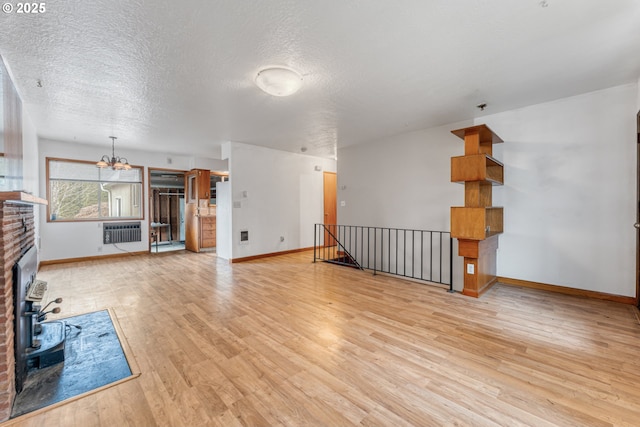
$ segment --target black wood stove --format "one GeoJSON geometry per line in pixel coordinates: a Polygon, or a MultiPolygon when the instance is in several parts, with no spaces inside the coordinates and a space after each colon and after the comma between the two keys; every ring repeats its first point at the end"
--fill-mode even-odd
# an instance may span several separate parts
{"type": "Polygon", "coordinates": [[[34,245],[19,259],[14,268],[15,345],[16,375],[16,390],[19,394],[23,387],[29,368],[43,368],[64,361],[65,323],[56,321],[44,322],[48,313],[57,313],[61,310],[58,306],[49,311],[45,310],[53,303],[59,303],[63,300],[59,298],[42,307],[41,303],[46,295],[47,283],[36,279],[37,265],[37,251],[34,245]]]}

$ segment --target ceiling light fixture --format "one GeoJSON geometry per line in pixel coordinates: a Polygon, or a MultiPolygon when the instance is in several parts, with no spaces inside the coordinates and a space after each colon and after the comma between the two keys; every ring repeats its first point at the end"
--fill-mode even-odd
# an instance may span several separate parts
{"type": "Polygon", "coordinates": [[[263,91],[271,95],[280,97],[289,96],[295,93],[301,88],[303,79],[299,73],[289,68],[282,66],[273,66],[271,67],[267,67],[259,71],[255,78],[255,84],[263,91]]]}
{"type": "Polygon", "coordinates": [[[114,136],[109,136],[112,140],[112,154],[110,159],[108,155],[103,155],[100,161],[96,162],[96,166],[100,168],[105,168],[110,167],[115,170],[127,170],[132,169],[128,162],[126,158],[116,157],[114,150],[115,140],[118,138],[114,136]]]}

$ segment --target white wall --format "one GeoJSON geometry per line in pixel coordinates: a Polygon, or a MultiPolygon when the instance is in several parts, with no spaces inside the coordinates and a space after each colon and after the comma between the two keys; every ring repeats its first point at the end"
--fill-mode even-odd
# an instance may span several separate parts
{"type": "MultiPolygon", "coordinates": [[[[22,181],[24,190],[31,193],[40,198],[45,199],[46,195],[41,193],[39,187],[40,171],[38,167],[38,140],[35,128],[30,118],[24,108],[22,110],[22,123],[23,165],[23,177],[22,181]]],[[[40,248],[40,221],[45,215],[46,207],[41,205],[34,205],[35,236],[36,247],[40,248]]]]}
{"type": "Polygon", "coordinates": [[[506,141],[494,150],[505,163],[505,186],[494,198],[494,204],[505,206],[504,234],[500,238],[498,257],[498,275],[506,277],[635,297],[635,249],[636,149],[637,84],[631,84],[488,116],[476,120],[476,124],[485,123],[506,141]]]}
{"type": "Polygon", "coordinates": [[[39,197],[44,198],[46,197],[39,193],[39,179],[40,175],[38,165],[38,142],[36,130],[30,118],[23,108],[22,120],[23,156],[23,187],[26,191],[30,192],[39,197]]]}
{"type": "MultiPolygon", "coordinates": [[[[450,231],[450,206],[464,206],[464,185],[450,182],[450,157],[464,155],[464,142],[452,134],[451,130],[472,126],[472,121],[468,121],[394,136],[377,141],[338,150],[338,223],[345,225],[356,225],[382,227],[392,227],[438,231],[450,231]]],[[[457,256],[457,242],[454,242],[454,289],[462,290],[462,259],[457,256]]]]}
{"type": "Polygon", "coordinates": [[[231,183],[228,181],[216,183],[216,199],[217,203],[216,216],[216,253],[218,257],[226,259],[231,259],[232,243],[232,212],[231,183]]]}
{"type": "Polygon", "coordinates": [[[450,206],[464,206],[464,185],[450,182],[450,157],[464,155],[464,142],[452,134],[451,130],[473,125],[471,121],[454,124],[398,135],[373,142],[349,147],[338,150],[338,216],[340,224],[424,229],[440,231],[448,231],[450,227],[450,206]]]}
{"type": "MultiPolygon", "coordinates": [[[[121,243],[116,245],[102,245],[102,221],[76,222],[46,222],[46,210],[42,209],[40,224],[41,247],[40,260],[56,260],[87,257],[121,253],[125,251],[134,252],[148,250],[148,240],[144,236],[149,236],[148,223],[149,213],[147,171],[146,167],[182,170],[189,170],[194,163],[210,166],[214,170],[224,171],[228,169],[228,162],[217,159],[200,159],[195,162],[194,157],[170,155],[159,153],[138,151],[126,149],[119,150],[116,146],[116,153],[127,158],[130,164],[145,167],[143,188],[144,192],[144,219],[141,224],[143,238],[141,242],[121,243]]],[[[42,139],[39,142],[39,169],[43,172],[40,178],[40,188],[39,192],[42,198],[46,198],[46,179],[44,175],[47,157],[82,160],[96,160],[104,154],[110,151],[110,148],[100,147],[85,144],[64,142],[42,139]]]]}
{"type": "MultiPolygon", "coordinates": [[[[630,296],[635,296],[635,233],[632,227],[635,220],[636,172],[635,116],[638,109],[638,85],[632,84],[475,119],[475,124],[486,123],[507,142],[495,146],[494,156],[505,163],[505,186],[494,188],[493,205],[505,207],[505,232],[500,237],[498,256],[498,276],[630,296]]],[[[449,207],[464,205],[464,191],[461,185],[450,183],[450,157],[463,154],[463,142],[448,132],[473,123],[457,123],[441,127],[400,135],[380,141],[346,148],[339,151],[338,187],[347,186],[337,196],[347,204],[339,209],[339,223],[361,225],[449,229],[449,207]]],[[[454,274],[454,283],[459,289],[459,282],[454,274]]]]}
{"type": "Polygon", "coordinates": [[[323,171],[335,171],[335,161],[240,143],[232,142],[228,147],[232,207],[232,229],[231,258],[237,258],[309,247],[313,246],[313,224],[323,221],[323,171]],[[240,230],[249,230],[249,242],[240,244],[240,230]],[[320,166],[322,171],[314,171],[316,165],[320,166]]]}
{"type": "Polygon", "coordinates": [[[637,83],[638,90],[637,91],[637,95],[636,100],[637,98],[636,106],[636,110],[637,112],[640,111],[640,78],[639,76],[637,83]]]}

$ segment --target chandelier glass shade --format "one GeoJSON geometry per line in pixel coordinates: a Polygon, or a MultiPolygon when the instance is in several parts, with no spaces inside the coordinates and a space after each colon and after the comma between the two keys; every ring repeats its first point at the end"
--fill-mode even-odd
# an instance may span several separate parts
{"type": "Polygon", "coordinates": [[[115,170],[127,170],[132,169],[128,162],[126,158],[117,156],[116,158],[114,148],[117,137],[113,136],[109,136],[112,140],[112,152],[111,157],[105,154],[95,165],[100,168],[105,168],[110,167],[115,170]]]}

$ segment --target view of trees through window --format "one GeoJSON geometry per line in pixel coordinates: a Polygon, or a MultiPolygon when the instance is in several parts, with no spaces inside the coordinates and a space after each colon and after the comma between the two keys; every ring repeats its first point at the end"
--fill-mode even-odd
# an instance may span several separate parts
{"type": "Polygon", "coordinates": [[[49,220],[56,221],[92,220],[120,218],[142,218],[142,168],[133,168],[129,170],[115,170],[108,168],[96,168],[95,163],[53,159],[47,159],[49,178],[48,200],[49,204],[49,220]]]}

